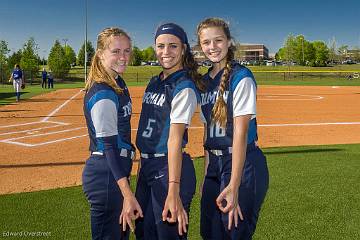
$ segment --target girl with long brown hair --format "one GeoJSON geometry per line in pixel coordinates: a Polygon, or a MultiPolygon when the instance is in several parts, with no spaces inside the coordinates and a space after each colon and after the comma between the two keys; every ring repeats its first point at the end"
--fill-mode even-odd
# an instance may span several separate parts
{"type": "Polygon", "coordinates": [[[268,186],[268,171],[265,157],[257,145],[256,102],[256,92],[257,86],[253,75],[249,69],[233,62],[235,48],[228,25],[224,20],[217,18],[208,18],[201,22],[197,27],[198,42],[207,58],[212,62],[212,66],[203,77],[203,82],[206,86],[206,90],[201,93],[201,116],[204,123],[205,171],[205,177],[202,187],[201,212],[201,234],[204,239],[251,239],[255,229],[261,205],[265,197],[268,186]]]}

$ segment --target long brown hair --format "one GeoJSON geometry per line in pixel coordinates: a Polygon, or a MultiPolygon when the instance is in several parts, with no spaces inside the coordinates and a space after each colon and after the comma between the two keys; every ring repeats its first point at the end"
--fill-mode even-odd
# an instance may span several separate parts
{"type": "MultiPolygon", "coordinates": [[[[205,91],[206,86],[202,80],[202,76],[201,75],[198,71],[199,66],[195,60],[192,53],[191,53],[190,49],[185,49],[185,53],[183,57],[183,66],[185,70],[186,68],[190,76],[194,81],[197,88],[202,91],[205,91]]],[[[186,45],[186,48],[189,48],[189,45],[186,45]]]]}
{"type": "Polygon", "coordinates": [[[106,28],[100,32],[97,38],[97,48],[92,60],[91,66],[85,87],[85,90],[88,91],[92,87],[94,83],[105,83],[114,89],[117,93],[122,94],[124,90],[118,86],[115,79],[106,71],[101,61],[100,56],[101,52],[105,50],[108,46],[110,42],[110,38],[116,36],[124,36],[128,38],[131,43],[131,40],[129,36],[126,32],[119,28],[115,27],[109,27],[111,28],[106,28]]]}
{"type": "Polygon", "coordinates": [[[213,27],[217,27],[222,29],[227,39],[227,40],[231,42],[226,58],[226,64],[220,81],[217,99],[213,108],[212,112],[212,116],[213,120],[219,123],[221,127],[225,127],[227,122],[227,105],[223,97],[224,93],[227,89],[231,70],[231,63],[234,58],[236,48],[232,40],[228,23],[226,23],[223,19],[217,18],[207,18],[200,23],[197,28],[198,43],[201,47],[200,40],[200,34],[202,30],[208,28],[213,27]]]}

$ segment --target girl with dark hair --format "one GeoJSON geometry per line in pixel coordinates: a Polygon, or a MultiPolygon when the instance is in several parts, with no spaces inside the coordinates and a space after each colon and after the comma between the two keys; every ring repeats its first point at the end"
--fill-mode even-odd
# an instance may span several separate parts
{"type": "Polygon", "coordinates": [[[249,69],[233,62],[235,48],[228,25],[224,20],[216,18],[210,18],[201,22],[197,27],[198,42],[207,58],[212,62],[212,66],[203,77],[203,82],[206,86],[206,90],[201,93],[201,116],[205,129],[204,133],[205,161],[205,177],[202,187],[201,212],[201,234],[204,239],[251,239],[255,229],[261,205],[265,197],[268,186],[268,171],[265,157],[257,145],[256,102],[256,92],[257,86],[253,75],[249,69]]]}
{"type": "Polygon", "coordinates": [[[141,153],[141,159],[136,192],[136,196],[144,212],[144,218],[137,219],[135,232],[137,239],[169,240],[186,239],[186,236],[190,206],[195,190],[196,181],[193,163],[189,155],[183,151],[187,141],[187,130],[199,99],[196,88],[196,83],[200,84],[200,76],[197,72],[197,65],[192,56],[186,33],[181,27],[173,23],[168,23],[158,27],[155,37],[155,48],[156,56],[163,70],[159,75],[152,78],[147,87],[144,94],[136,141],[136,145],[141,153]]]}
{"type": "Polygon", "coordinates": [[[130,120],[132,111],[131,99],[125,82],[120,76],[125,70],[131,55],[131,41],[127,33],[118,28],[106,28],[98,35],[97,46],[85,87],[84,110],[90,141],[90,147],[91,155],[86,162],[83,172],[83,190],[90,204],[92,239],[129,239],[129,233],[126,229],[127,224],[134,231],[132,221],[141,216],[142,211],[130,188],[128,179],[130,175],[135,148],[131,145],[131,131],[130,120]]]}

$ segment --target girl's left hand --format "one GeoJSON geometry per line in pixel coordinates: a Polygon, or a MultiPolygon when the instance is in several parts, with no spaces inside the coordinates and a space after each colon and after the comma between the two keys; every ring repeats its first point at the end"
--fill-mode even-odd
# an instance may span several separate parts
{"type": "Polygon", "coordinates": [[[220,210],[224,213],[228,213],[228,229],[230,230],[232,226],[233,220],[236,228],[238,224],[238,219],[239,215],[242,222],[244,219],[238,201],[238,188],[233,188],[230,184],[225,188],[224,188],[222,192],[221,192],[216,200],[216,202],[220,210]]]}
{"type": "Polygon", "coordinates": [[[186,212],[184,208],[180,197],[179,194],[173,193],[168,193],[162,214],[163,221],[167,221],[170,223],[178,222],[178,229],[179,235],[182,235],[187,232],[188,218],[187,212],[186,212]]]}

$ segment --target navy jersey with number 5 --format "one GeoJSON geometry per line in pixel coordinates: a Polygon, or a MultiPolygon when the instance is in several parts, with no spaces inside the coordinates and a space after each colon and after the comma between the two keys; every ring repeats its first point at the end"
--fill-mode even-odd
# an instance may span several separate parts
{"type": "MultiPolygon", "coordinates": [[[[156,76],[151,79],[146,89],[143,97],[142,108],[136,139],[136,144],[140,152],[153,154],[156,153],[167,153],[168,151],[167,144],[170,126],[171,123],[183,123],[187,125],[190,124],[191,119],[196,107],[198,101],[198,97],[195,85],[191,78],[188,75],[186,70],[180,70],[173,73],[163,80],[161,80],[160,76],[156,76]]],[[[187,140],[187,131],[186,129],[183,139],[183,147],[185,147],[187,140]]]]}
{"type": "Polygon", "coordinates": [[[212,116],[212,110],[218,95],[218,90],[223,70],[222,70],[212,79],[209,74],[210,70],[203,78],[207,87],[205,92],[201,94],[201,98],[200,102],[201,106],[201,118],[203,122],[207,124],[207,138],[204,147],[207,149],[212,149],[223,150],[232,147],[233,135],[233,118],[242,115],[252,115],[249,125],[248,134],[248,143],[254,142],[257,138],[256,109],[256,90],[257,86],[252,72],[247,68],[236,63],[233,63],[231,68],[228,87],[223,96],[225,101],[227,104],[227,121],[226,128],[222,128],[218,123],[214,123],[212,116]]]}

